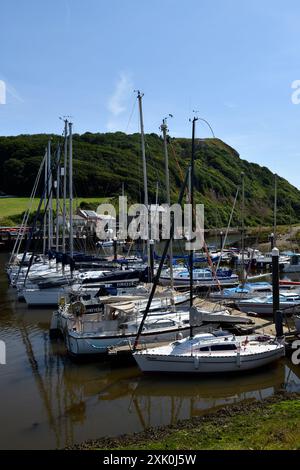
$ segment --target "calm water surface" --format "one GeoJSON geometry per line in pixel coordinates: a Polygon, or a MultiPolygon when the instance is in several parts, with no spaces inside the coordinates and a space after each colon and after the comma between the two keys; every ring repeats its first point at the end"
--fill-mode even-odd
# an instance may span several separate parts
{"type": "Polygon", "coordinates": [[[16,300],[15,291],[9,287],[4,269],[7,255],[0,253],[0,339],[5,341],[7,349],[7,365],[0,365],[0,448],[7,449],[56,448],[103,436],[114,436],[143,430],[150,426],[157,426],[200,415],[225,404],[249,400],[260,400],[274,394],[276,390],[284,388],[289,391],[300,391],[300,370],[284,359],[262,371],[235,377],[186,379],[147,377],[142,376],[136,367],[116,367],[108,363],[76,364],[67,357],[63,343],[50,341],[48,331],[52,310],[32,310],[16,300]]]}

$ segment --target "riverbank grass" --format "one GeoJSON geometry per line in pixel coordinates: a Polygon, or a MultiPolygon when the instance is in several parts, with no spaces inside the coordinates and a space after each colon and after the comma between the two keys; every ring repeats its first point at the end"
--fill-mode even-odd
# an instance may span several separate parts
{"type": "Polygon", "coordinates": [[[93,445],[93,448],[103,449],[136,450],[142,449],[151,450],[272,450],[300,450],[300,397],[283,400],[273,403],[265,404],[261,403],[248,405],[242,404],[233,409],[229,407],[222,410],[220,414],[218,412],[180,424],[177,430],[175,426],[148,431],[144,433],[121,438],[111,442],[115,447],[93,445]]]}

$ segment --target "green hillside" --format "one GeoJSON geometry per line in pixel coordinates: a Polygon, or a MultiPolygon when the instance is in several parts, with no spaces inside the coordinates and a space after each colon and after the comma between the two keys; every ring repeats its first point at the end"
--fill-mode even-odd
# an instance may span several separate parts
{"type": "MultiPolygon", "coordinates": [[[[236,151],[218,139],[197,140],[196,149],[196,202],[205,204],[206,226],[222,226],[227,224],[237,187],[240,183],[241,171],[245,173],[246,225],[272,225],[272,211],[274,195],[274,176],[268,169],[241,159],[236,151]]],[[[80,197],[97,198],[119,196],[123,182],[126,193],[132,201],[143,201],[143,194],[140,134],[128,135],[118,132],[102,134],[86,133],[82,135],[75,134],[73,142],[74,154],[74,184],[76,195],[80,197]]],[[[29,196],[49,135],[21,135],[13,137],[0,137],[0,192],[22,197],[29,196]]],[[[163,145],[161,138],[155,134],[147,134],[146,139],[146,148],[148,167],[148,179],[150,199],[155,202],[157,180],[159,183],[159,202],[165,202],[165,195],[163,145]]],[[[169,140],[170,173],[172,194],[172,201],[176,201],[182,178],[190,159],[191,147],[191,139],[178,138],[169,140]]],[[[298,223],[300,217],[300,192],[283,178],[278,178],[278,224],[298,223]]],[[[53,149],[63,140],[60,136],[52,135],[53,149]]],[[[233,222],[238,224],[238,209],[233,222]]]]}

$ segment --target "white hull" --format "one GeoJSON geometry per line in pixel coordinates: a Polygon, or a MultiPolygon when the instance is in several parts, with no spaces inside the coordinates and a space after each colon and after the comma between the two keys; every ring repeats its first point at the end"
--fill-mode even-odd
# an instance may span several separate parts
{"type": "MultiPolygon", "coordinates": [[[[268,316],[273,315],[273,305],[271,304],[262,304],[254,302],[246,302],[248,303],[237,302],[237,307],[238,305],[239,310],[245,313],[252,312],[254,312],[258,314],[268,316]]],[[[280,304],[280,310],[284,311],[286,313],[293,313],[300,312],[300,304],[296,305],[293,303],[284,303],[280,304]]]]}
{"type": "Polygon", "coordinates": [[[284,356],[284,348],[278,346],[278,348],[258,354],[243,355],[243,352],[234,356],[221,356],[215,355],[199,356],[195,355],[185,356],[177,356],[163,355],[151,353],[151,355],[135,353],[134,357],[140,369],[144,372],[161,373],[184,373],[193,374],[216,373],[237,372],[249,370],[262,367],[284,356]]]}
{"type": "MultiPolygon", "coordinates": [[[[93,333],[83,335],[76,332],[68,332],[65,339],[67,349],[69,354],[76,356],[102,354],[107,353],[108,349],[115,346],[119,346],[131,344],[133,346],[136,336],[137,331],[126,336],[120,334],[116,335],[112,334],[111,336],[105,335],[101,336],[98,334],[97,336],[93,333]]],[[[150,331],[146,333],[142,333],[140,342],[143,344],[150,344],[162,342],[170,342],[175,341],[180,333],[185,337],[189,336],[190,329],[188,325],[183,328],[176,327],[172,330],[168,329],[168,331],[150,331]]],[[[197,332],[201,331],[201,327],[193,329],[197,332]]]]}
{"type": "MultiPolygon", "coordinates": [[[[75,325],[76,320],[73,315],[69,311],[69,309],[64,307],[53,312],[51,322],[50,331],[57,331],[64,336],[72,321],[75,325]]],[[[127,295],[122,292],[122,294],[115,296],[109,296],[110,301],[106,303],[129,302],[130,301],[134,302],[137,309],[140,313],[144,312],[148,302],[148,298],[144,295],[143,297],[139,296],[139,289],[128,289],[127,295]]],[[[156,316],[158,311],[170,307],[172,303],[171,297],[162,297],[158,298],[154,298],[152,301],[149,312],[156,312],[156,316]]],[[[174,306],[179,305],[189,301],[189,294],[176,294],[174,297],[174,306]]],[[[81,327],[83,331],[86,331],[85,325],[99,325],[101,320],[95,321],[90,321],[88,313],[82,321],[81,319],[81,327]]],[[[102,310],[96,302],[93,306],[93,313],[97,313],[101,315],[102,310]]],[[[100,302],[106,302],[105,298],[100,298],[100,302]]]]}
{"type": "Polygon", "coordinates": [[[25,300],[28,306],[57,306],[60,298],[65,292],[63,287],[58,288],[48,289],[23,289],[22,293],[25,300]]]}

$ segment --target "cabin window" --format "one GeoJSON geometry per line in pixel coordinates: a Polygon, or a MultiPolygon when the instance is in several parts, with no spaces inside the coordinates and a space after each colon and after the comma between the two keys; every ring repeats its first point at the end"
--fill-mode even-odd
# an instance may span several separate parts
{"type": "Polygon", "coordinates": [[[151,328],[156,328],[158,327],[163,328],[167,328],[175,325],[175,322],[173,321],[165,322],[167,321],[159,321],[149,325],[146,325],[151,328]]]}
{"type": "Polygon", "coordinates": [[[218,345],[216,344],[211,346],[211,351],[223,351],[232,350],[236,350],[237,348],[235,344],[230,344],[218,345]]]}

